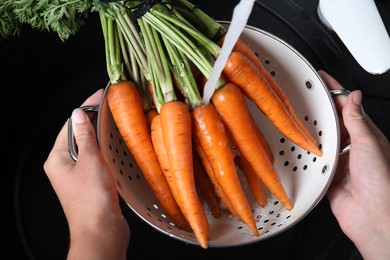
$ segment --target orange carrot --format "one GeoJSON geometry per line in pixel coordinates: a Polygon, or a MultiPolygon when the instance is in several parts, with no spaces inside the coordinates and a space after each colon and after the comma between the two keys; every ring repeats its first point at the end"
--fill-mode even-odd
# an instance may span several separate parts
{"type": "Polygon", "coordinates": [[[258,236],[259,234],[249,203],[243,190],[237,172],[232,151],[230,148],[229,140],[226,134],[224,125],[219,116],[214,106],[210,103],[196,107],[196,108],[191,111],[194,125],[193,129],[196,137],[211,165],[216,179],[235,211],[240,217],[240,218],[252,231],[254,235],[258,236]]]}
{"type": "MultiPolygon", "coordinates": [[[[163,171],[164,175],[168,182],[169,187],[175,199],[178,198],[178,191],[173,183],[173,176],[170,170],[169,159],[165,148],[161,123],[161,118],[160,114],[155,114],[152,120],[151,125],[151,136],[152,140],[156,153],[159,162],[163,171]]],[[[191,228],[189,224],[186,226],[182,228],[188,232],[192,232],[191,228]]]]}
{"type": "Polygon", "coordinates": [[[249,124],[253,125],[252,129],[256,132],[255,133],[265,149],[268,156],[272,164],[274,161],[274,156],[271,148],[268,141],[265,137],[263,133],[258,126],[257,126],[252,117],[250,117],[248,124],[249,124]]]}
{"type": "Polygon", "coordinates": [[[212,167],[205,154],[196,137],[194,137],[193,140],[193,145],[196,152],[201,161],[208,176],[214,188],[214,190],[217,196],[222,204],[227,210],[238,218],[239,218],[238,214],[235,211],[233,207],[224,193],[221,187],[217,181],[215,175],[214,175],[212,167]]]}
{"type": "Polygon", "coordinates": [[[230,81],[239,87],[247,97],[253,101],[258,107],[285,136],[300,147],[317,155],[322,157],[322,152],[319,148],[319,143],[313,143],[311,138],[309,138],[295,122],[292,118],[284,105],[265,79],[264,77],[252,63],[241,52],[233,51],[230,56],[224,69],[224,73],[230,81]]]}
{"type": "Polygon", "coordinates": [[[151,109],[145,113],[146,118],[148,123],[149,129],[151,128],[152,122],[154,118],[154,117],[158,115],[158,113],[157,109],[153,108],[154,109],[151,109]]]}
{"type": "Polygon", "coordinates": [[[172,178],[168,180],[177,192],[172,193],[177,196],[176,200],[180,208],[191,227],[201,247],[208,248],[209,230],[209,225],[204,210],[203,206],[197,192],[194,178],[193,165],[192,138],[192,126],[191,117],[187,105],[179,101],[171,101],[163,104],[160,111],[161,123],[164,143],[169,161],[169,167],[172,178]]]}
{"type": "Polygon", "coordinates": [[[290,210],[292,209],[292,205],[281,182],[277,173],[272,164],[265,148],[259,139],[251,124],[247,124],[251,119],[251,115],[247,105],[245,97],[237,86],[229,82],[229,83],[216,91],[214,93],[211,99],[217,109],[235,144],[241,153],[250,164],[261,179],[275,197],[283,204],[286,209],[290,210]]]}
{"type": "Polygon", "coordinates": [[[160,204],[166,211],[168,215],[175,223],[178,227],[183,228],[186,226],[186,222],[172,194],[165,178],[158,160],[152,143],[146,118],[143,110],[141,98],[137,88],[131,81],[124,81],[112,84],[109,88],[107,92],[108,105],[113,116],[114,120],[123,139],[137,163],[145,178],[155,195],[160,204]]]}
{"type": "Polygon", "coordinates": [[[214,187],[197,153],[194,150],[193,154],[194,170],[195,183],[200,193],[206,202],[213,216],[217,218],[221,217],[221,209],[219,205],[219,199],[216,194],[214,187]]]}
{"type": "Polygon", "coordinates": [[[250,189],[256,201],[259,205],[259,206],[264,207],[266,206],[267,200],[265,190],[263,186],[263,183],[260,178],[257,174],[253,169],[253,168],[245,158],[244,156],[240,155],[235,158],[235,161],[237,165],[241,170],[243,172],[245,176],[250,189]]]}
{"type": "Polygon", "coordinates": [[[240,52],[246,56],[257,68],[259,71],[265,78],[268,83],[275,93],[283,103],[290,114],[294,121],[301,129],[307,136],[307,137],[311,139],[313,143],[317,142],[311,132],[305,127],[303,123],[298,117],[293,107],[289,101],[285,93],[281,87],[278,83],[266,69],[263,65],[260,60],[250,47],[241,39],[239,39],[236,44],[233,50],[240,52]]]}

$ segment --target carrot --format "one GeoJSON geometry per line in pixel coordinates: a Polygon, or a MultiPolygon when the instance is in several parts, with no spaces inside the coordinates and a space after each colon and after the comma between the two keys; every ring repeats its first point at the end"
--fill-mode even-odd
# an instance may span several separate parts
{"type": "Polygon", "coordinates": [[[176,200],[181,210],[188,221],[201,247],[208,248],[209,230],[209,225],[201,202],[196,189],[193,168],[192,137],[192,126],[191,117],[187,105],[179,101],[171,101],[163,104],[160,111],[161,123],[164,143],[169,161],[169,166],[172,178],[167,180],[175,187],[176,191],[172,193],[177,196],[176,200]]]}
{"type": "Polygon", "coordinates": [[[152,143],[146,118],[143,110],[142,103],[137,87],[130,81],[122,81],[122,82],[111,84],[107,91],[107,99],[109,107],[115,122],[122,137],[137,163],[145,178],[162,207],[166,210],[167,214],[179,228],[186,228],[186,222],[170,190],[159,163],[152,143]]]}
{"type": "MultiPolygon", "coordinates": [[[[249,117],[248,120],[247,124],[250,124],[253,129],[256,133],[256,134],[259,139],[263,144],[263,145],[266,149],[268,155],[272,163],[274,162],[274,158],[272,150],[267,140],[264,135],[255,122],[252,117],[249,117]]],[[[204,86],[207,80],[207,78],[203,76],[201,82],[202,86],[204,86]]],[[[224,81],[228,81],[228,80],[224,74],[222,73],[221,77],[224,81]]]]}
{"type": "Polygon", "coordinates": [[[254,235],[258,236],[259,234],[249,203],[243,190],[237,172],[232,151],[230,148],[229,140],[226,134],[224,125],[219,116],[214,106],[210,103],[197,107],[191,111],[194,124],[194,133],[211,165],[216,179],[235,211],[243,222],[251,229],[254,235]]]}
{"type": "MultiPolygon", "coordinates": [[[[176,188],[173,184],[173,176],[170,170],[168,155],[167,155],[164,143],[162,130],[161,123],[161,119],[160,114],[155,114],[152,120],[151,125],[151,136],[158,160],[160,164],[171,191],[175,199],[178,198],[178,192],[176,188]]],[[[187,225],[181,227],[184,231],[193,232],[188,222],[187,221],[187,225]]]]}
{"type": "Polygon", "coordinates": [[[241,52],[233,51],[230,56],[224,69],[224,73],[230,81],[239,87],[247,97],[253,101],[258,107],[285,136],[293,142],[304,149],[313,153],[318,156],[322,156],[322,152],[319,148],[318,142],[314,143],[312,141],[297,125],[284,105],[265,79],[264,77],[252,63],[241,52]]]}
{"type": "Polygon", "coordinates": [[[194,171],[195,183],[200,193],[206,202],[209,208],[212,215],[218,219],[221,215],[221,209],[219,205],[219,199],[216,194],[214,187],[198,154],[194,150],[193,155],[194,171]]]}
{"type": "Polygon", "coordinates": [[[268,141],[265,137],[263,133],[258,126],[257,126],[252,117],[250,117],[248,124],[253,125],[252,129],[254,130],[257,137],[262,144],[266,151],[268,157],[272,164],[274,161],[274,156],[271,148],[268,141]]]}
{"type": "Polygon", "coordinates": [[[214,190],[217,196],[222,204],[227,210],[238,218],[239,218],[238,214],[235,211],[233,207],[224,193],[221,187],[217,181],[215,175],[214,175],[212,167],[205,154],[196,137],[194,137],[193,140],[193,145],[196,152],[201,161],[208,176],[214,188],[214,190]]]}
{"type": "Polygon", "coordinates": [[[146,118],[148,123],[149,128],[151,128],[153,119],[158,115],[157,109],[153,108],[154,109],[151,109],[145,113],[146,118]]]}
{"type": "Polygon", "coordinates": [[[245,158],[244,156],[240,155],[235,158],[235,161],[237,165],[241,170],[244,174],[248,183],[250,189],[256,201],[259,205],[259,206],[264,207],[266,206],[267,200],[265,190],[263,186],[263,183],[260,178],[257,174],[253,169],[253,168],[245,158]]]}
{"type": "Polygon", "coordinates": [[[247,105],[245,97],[237,86],[229,82],[224,86],[216,91],[211,98],[212,102],[217,109],[235,144],[241,153],[250,164],[261,179],[275,197],[283,204],[286,209],[290,210],[292,209],[292,205],[281,182],[277,173],[272,164],[265,148],[253,129],[253,125],[246,123],[250,121],[251,115],[247,105]]]}
{"type": "Polygon", "coordinates": [[[278,83],[266,69],[260,61],[260,60],[250,47],[241,39],[239,39],[236,44],[233,50],[240,52],[246,56],[256,67],[259,71],[265,78],[268,83],[275,93],[283,103],[290,114],[294,121],[314,144],[317,142],[311,132],[305,127],[303,123],[298,117],[294,109],[280,85],[278,83]]]}

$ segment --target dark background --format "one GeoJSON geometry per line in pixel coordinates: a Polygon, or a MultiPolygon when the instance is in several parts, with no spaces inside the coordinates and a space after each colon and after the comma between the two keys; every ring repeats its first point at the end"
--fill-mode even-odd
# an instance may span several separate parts
{"type": "MultiPolygon", "coordinates": [[[[3,161],[7,167],[3,171],[2,185],[5,192],[3,201],[5,218],[1,223],[1,259],[65,259],[68,246],[68,233],[66,221],[60,205],[43,170],[43,164],[61,127],[74,108],[79,106],[86,98],[99,88],[104,88],[108,80],[105,69],[104,45],[98,16],[92,13],[84,27],[74,36],[64,42],[52,33],[23,28],[22,35],[0,40],[0,68],[2,97],[1,108],[3,161]]],[[[389,139],[390,133],[390,72],[374,76],[364,71],[356,62],[336,35],[319,21],[317,10],[318,1],[308,0],[263,0],[256,3],[249,23],[276,35],[289,43],[308,59],[315,68],[326,70],[350,90],[361,89],[364,95],[363,104],[366,111],[389,139]]],[[[231,248],[210,248],[206,250],[170,238],[156,231],[142,221],[123,203],[122,207],[132,232],[128,255],[128,259],[212,259],[225,257],[250,259],[257,257],[264,259],[355,259],[361,258],[351,242],[344,236],[329,208],[326,196],[307,217],[291,229],[276,237],[247,246],[231,248]]],[[[233,8],[239,1],[228,0],[220,1],[192,1],[218,20],[230,20],[233,8]]],[[[375,0],[389,32],[390,18],[390,1],[375,0]]]]}

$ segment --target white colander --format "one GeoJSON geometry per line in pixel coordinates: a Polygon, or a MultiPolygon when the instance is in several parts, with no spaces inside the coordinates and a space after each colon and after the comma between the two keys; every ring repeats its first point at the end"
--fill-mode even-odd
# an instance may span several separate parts
{"type": "MultiPolygon", "coordinates": [[[[285,210],[281,204],[269,193],[267,205],[263,208],[259,207],[250,192],[244,178],[242,182],[253,210],[260,236],[255,236],[247,226],[231,215],[227,214],[217,219],[209,211],[206,202],[204,205],[210,226],[209,247],[223,247],[243,245],[263,240],[269,238],[287,230],[304,218],[317,204],[323,197],[333,177],[341,151],[340,146],[340,138],[338,117],[331,93],[326,87],[315,70],[305,58],[287,43],[269,33],[247,25],[241,37],[257,54],[268,70],[281,85],[296,111],[308,129],[315,135],[322,147],[323,156],[319,157],[302,149],[284,137],[252,102],[247,101],[254,118],[259,125],[271,146],[275,157],[274,165],[289,196],[295,207],[290,211],[285,210]]],[[[130,208],[141,218],[157,230],[175,239],[192,244],[199,244],[194,234],[182,230],[177,227],[160,206],[118,131],[111,114],[104,94],[98,109],[98,121],[97,125],[98,139],[102,155],[106,160],[114,175],[118,192],[130,208]]],[[[348,92],[336,92],[334,94],[348,94],[348,92]]]]}

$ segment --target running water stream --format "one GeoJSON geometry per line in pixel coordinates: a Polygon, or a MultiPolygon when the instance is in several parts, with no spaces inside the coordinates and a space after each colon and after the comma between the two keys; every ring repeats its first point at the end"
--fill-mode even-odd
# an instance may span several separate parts
{"type": "Polygon", "coordinates": [[[225,66],[229,56],[234,46],[239,38],[247,23],[249,17],[252,11],[255,0],[241,0],[235,7],[233,11],[232,19],[227,32],[225,38],[221,51],[216,60],[209,78],[206,83],[204,88],[203,97],[203,103],[206,104],[208,103],[215,90],[218,80],[225,66]]]}

